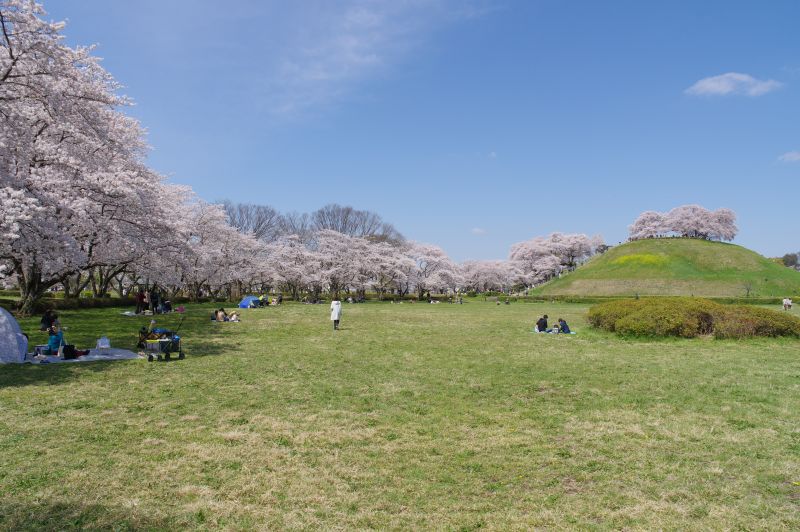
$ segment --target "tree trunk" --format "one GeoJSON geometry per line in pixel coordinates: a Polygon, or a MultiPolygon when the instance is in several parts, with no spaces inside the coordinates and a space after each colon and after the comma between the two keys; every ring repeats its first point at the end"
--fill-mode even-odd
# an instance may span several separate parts
{"type": "MultiPolygon", "coordinates": [[[[125,266],[109,267],[98,267],[95,273],[97,278],[97,282],[93,284],[93,293],[94,297],[106,297],[116,276],[125,271],[125,266]]],[[[122,297],[121,290],[120,291],[119,296],[122,297]]]]}
{"type": "Polygon", "coordinates": [[[65,276],[61,281],[64,287],[64,299],[79,297],[81,293],[88,285],[90,280],[90,276],[84,277],[81,271],[75,274],[65,276]]]}
{"type": "Polygon", "coordinates": [[[97,277],[98,273],[97,269],[91,268],[89,272],[92,294],[94,298],[100,297],[99,293],[99,285],[97,277]]]}
{"type": "Polygon", "coordinates": [[[19,268],[20,307],[19,311],[22,316],[29,316],[34,312],[36,304],[42,297],[49,286],[42,281],[40,269],[35,266],[31,266],[30,268],[19,268]]]}
{"type": "Polygon", "coordinates": [[[124,291],[123,280],[124,282],[124,274],[121,274],[116,277],[117,287],[117,289],[119,297],[124,297],[123,293],[124,291]]]}

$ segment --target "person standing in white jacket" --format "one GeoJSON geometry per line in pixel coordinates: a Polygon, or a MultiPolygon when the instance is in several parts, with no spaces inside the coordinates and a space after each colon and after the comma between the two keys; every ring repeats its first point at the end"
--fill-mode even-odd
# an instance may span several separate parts
{"type": "Polygon", "coordinates": [[[330,319],[334,322],[333,323],[334,330],[338,330],[342,312],[341,302],[335,298],[331,303],[330,310],[331,308],[331,315],[330,319]]]}

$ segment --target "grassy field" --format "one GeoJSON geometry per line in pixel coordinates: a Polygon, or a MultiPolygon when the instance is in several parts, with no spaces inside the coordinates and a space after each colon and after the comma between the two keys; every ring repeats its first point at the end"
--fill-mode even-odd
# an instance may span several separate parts
{"type": "MultiPolygon", "coordinates": [[[[345,305],[341,331],[332,332],[327,307],[296,305],[246,311],[241,324],[211,324],[207,318],[210,307],[191,307],[183,330],[188,359],[162,363],[126,362],[0,367],[0,529],[77,529],[428,528],[453,530],[555,528],[704,529],[800,529],[800,341],[792,340],[715,341],[711,340],[630,341],[585,328],[585,306],[470,302],[464,305],[388,304],[345,305]],[[568,319],[578,336],[534,335],[529,330],[542,312],[568,319]]],[[[113,309],[61,313],[69,341],[85,346],[106,333],[117,347],[131,347],[143,319],[122,317],[113,309]]],[[[23,322],[32,331],[38,319],[23,322]]],[[[175,316],[159,323],[173,326],[175,316]]]]}
{"type": "Polygon", "coordinates": [[[533,293],[542,295],[621,296],[646,295],[677,295],[705,297],[788,297],[800,295],[800,273],[775,263],[748,249],[732,244],[693,239],[669,238],[640,240],[614,247],[604,254],[596,257],[575,271],[543,286],[533,293]]]}

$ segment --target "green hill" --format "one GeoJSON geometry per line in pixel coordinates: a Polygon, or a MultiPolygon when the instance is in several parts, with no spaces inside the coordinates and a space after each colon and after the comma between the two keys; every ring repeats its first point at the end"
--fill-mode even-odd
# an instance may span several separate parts
{"type": "Polygon", "coordinates": [[[774,297],[797,296],[800,292],[800,273],[775,263],[752,251],[737,245],[693,239],[670,238],[639,240],[614,247],[604,254],[597,256],[573,272],[539,287],[533,293],[544,295],[614,296],[651,295],[690,295],[708,297],[774,297]]]}

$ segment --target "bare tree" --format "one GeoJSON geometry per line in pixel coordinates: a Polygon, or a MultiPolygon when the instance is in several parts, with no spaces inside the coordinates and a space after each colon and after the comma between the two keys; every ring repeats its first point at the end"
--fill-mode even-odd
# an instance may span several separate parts
{"type": "Polygon", "coordinates": [[[284,228],[283,218],[279,212],[270,206],[262,205],[235,203],[225,200],[222,204],[230,224],[244,234],[250,234],[258,240],[269,243],[274,241],[283,234],[284,228]]]}
{"type": "Polygon", "coordinates": [[[753,281],[749,280],[744,280],[746,281],[743,281],[741,286],[745,292],[745,297],[750,297],[753,292],[754,288],[754,284],[753,281]]]}
{"type": "Polygon", "coordinates": [[[313,233],[313,229],[310,215],[306,213],[291,212],[282,216],[282,231],[284,235],[295,235],[304,243],[308,243],[313,233]]]}
{"type": "Polygon", "coordinates": [[[405,239],[391,224],[384,222],[378,214],[368,211],[355,209],[349,206],[343,206],[336,204],[329,204],[314,212],[311,216],[312,225],[314,230],[320,230],[327,229],[336,231],[350,236],[366,238],[372,241],[401,242],[405,239]]]}

